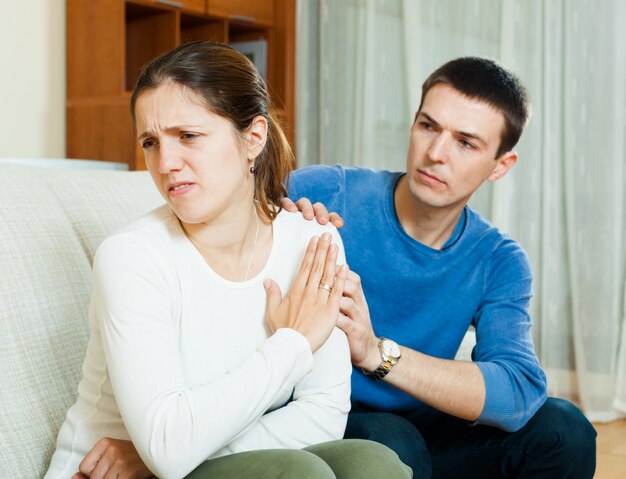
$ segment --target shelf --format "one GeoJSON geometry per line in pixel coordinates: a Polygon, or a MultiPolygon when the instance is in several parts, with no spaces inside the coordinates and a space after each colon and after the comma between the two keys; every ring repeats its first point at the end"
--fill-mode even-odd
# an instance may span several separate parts
{"type": "Polygon", "coordinates": [[[263,40],[265,48],[266,78],[276,113],[284,127],[289,141],[293,143],[295,46],[295,0],[66,0],[67,26],[67,157],[119,162],[128,164],[130,169],[144,169],[143,154],[136,146],[128,105],[131,91],[144,65],[153,59],[183,43],[199,40],[229,43],[263,40]]]}
{"type": "Polygon", "coordinates": [[[245,0],[207,0],[207,14],[228,18],[230,20],[241,20],[250,23],[254,23],[269,26],[273,25],[274,13],[274,0],[255,1],[245,0]]]}
{"type": "Polygon", "coordinates": [[[174,48],[180,43],[178,29],[178,12],[154,8],[136,4],[127,3],[125,13],[125,57],[126,61],[125,68],[125,91],[131,91],[143,66],[152,59],[174,48]]]}
{"type": "Polygon", "coordinates": [[[79,101],[67,105],[67,131],[66,135],[67,145],[67,158],[96,159],[128,164],[131,169],[134,165],[134,146],[136,142],[130,116],[128,96],[124,95],[114,99],[108,98],[104,100],[92,99],[88,101],[79,101]]]}
{"type": "Polygon", "coordinates": [[[186,43],[198,40],[226,43],[228,40],[228,23],[226,20],[201,17],[191,15],[181,14],[180,23],[180,39],[181,43],[186,43]]]}

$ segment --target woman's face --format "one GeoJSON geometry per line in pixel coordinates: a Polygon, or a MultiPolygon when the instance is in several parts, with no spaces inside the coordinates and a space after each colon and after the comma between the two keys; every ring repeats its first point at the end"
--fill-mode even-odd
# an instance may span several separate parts
{"type": "Polygon", "coordinates": [[[148,170],[161,194],[181,221],[188,224],[207,223],[225,218],[244,205],[247,213],[252,203],[254,188],[253,176],[250,172],[249,147],[243,143],[232,122],[211,112],[205,105],[202,98],[190,90],[176,84],[170,83],[145,92],[138,97],[135,108],[136,128],[139,143],[143,149],[148,170]]]}

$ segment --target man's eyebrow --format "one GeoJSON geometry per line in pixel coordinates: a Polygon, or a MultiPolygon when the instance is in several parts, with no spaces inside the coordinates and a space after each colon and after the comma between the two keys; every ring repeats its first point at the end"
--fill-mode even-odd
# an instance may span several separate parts
{"type": "MultiPolygon", "coordinates": [[[[470,138],[478,141],[484,144],[487,142],[479,135],[475,133],[463,131],[456,131],[455,133],[466,138],[470,138]]],[[[437,126],[440,124],[428,114],[422,111],[416,116],[422,115],[430,122],[437,126]]],[[[417,116],[416,119],[417,121],[417,116]]]]}
{"type": "Polygon", "coordinates": [[[486,144],[486,142],[482,137],[477,134],[469,132],[457,131],[457,134],[462,136],[466,138],[470,138],[476,140],[482,144],[486,144]]]}
{"type": "Polygon", "coordinates": [[[439,123],[433,118],[428,114],[422,111],[420,111],[417,116],[416,119],[421,115],[423,115],[427,120],[435,125],[439,125],[439,123]]]}

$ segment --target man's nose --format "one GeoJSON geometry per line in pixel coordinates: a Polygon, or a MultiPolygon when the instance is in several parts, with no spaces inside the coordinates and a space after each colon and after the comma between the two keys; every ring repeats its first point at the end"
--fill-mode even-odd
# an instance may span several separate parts
{"type": "Polygon", "coordinates": [[[446,162],[448,158],[449,151],[451,140],[448,135],[444,133],[440,133],[433,139],[429,147],[428,151],[428,155],[431,161],[441,163],[446,162]]]}

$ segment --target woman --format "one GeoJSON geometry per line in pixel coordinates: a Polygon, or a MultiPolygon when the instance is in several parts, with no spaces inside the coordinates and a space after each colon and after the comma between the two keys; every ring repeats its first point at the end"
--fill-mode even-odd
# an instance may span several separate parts
{"type": "Polygon", "coordinates": [[[102,435],[132,441],[131,455],[139,453],[141,467],[132,470],[104,455],[83,473],[96,477],[144,477],[151,472],[160,477],[325,477],[378,477],[382,471],[393,477],[409,477],[407,470],[387,448],[365,441],[332,441],[342,438],[349,406],[350,359],[346,338],[335,326],[347,271],[341,242],[335,230],[306,222],[299,215],[280,212],[279,204],[293,159],[281,129],[270,114],[266,86],[248,59],[224,45],[198,42],[181,46],[150,63],[140,75],[131,98],[131,113],[149,173],[167,203],[104,240],[94,259],[94,281],[90,317],[91,333],[77,403],[69,410],[46,478],[69,477],[78,469],[81,460],[102,435]]]}

